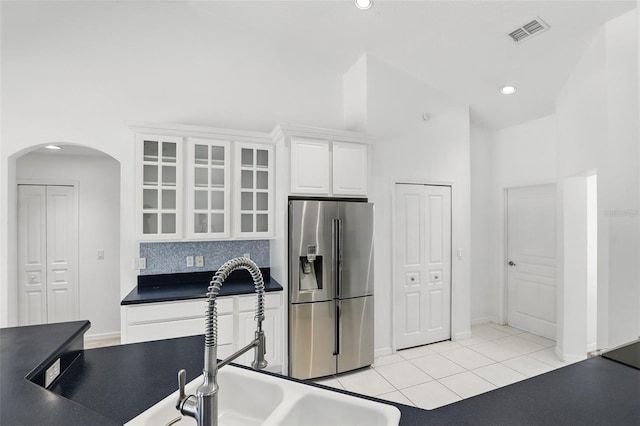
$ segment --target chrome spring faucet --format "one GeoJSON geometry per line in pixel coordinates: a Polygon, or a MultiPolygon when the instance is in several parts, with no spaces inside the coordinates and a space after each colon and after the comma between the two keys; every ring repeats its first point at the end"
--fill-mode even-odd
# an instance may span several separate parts
{"type": "Polygon", "coordinates": [[[176,407],[182,414],[196,419],[198,426],[208,426],[217,425],[218,415],[218,397],[217,370],[251,349],[255,348],[254,360],[251,365],[255,369],[264,369],[267,365],[265,358],[265,338],[261,323],[264,319],[264,282],[259,267],[251,260],[242,256],[228,261],[217,271],[210,283],[207,294],[208,302],[206,313],[205,332],[204,364],[203,373],[204,381],[197,389],[195,395],[185,395],[186,372],[183,368],[178,373],[179,398],[176,407]],[[257,297],[255,317],[257,325],[253,341],[221,362],[217,363],[217,309],[216,300],[223,282],[235,269],[247,269],[252,277],[257,297]]]}

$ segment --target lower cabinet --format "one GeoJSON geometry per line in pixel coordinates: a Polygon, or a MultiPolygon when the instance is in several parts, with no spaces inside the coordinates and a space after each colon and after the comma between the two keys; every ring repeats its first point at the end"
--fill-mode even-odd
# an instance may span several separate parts
{"type": "MultiPolygon", "coordinates": [[[[265,300],[265,317],[262,325],[265,336],[266,353],[265,358],[268,363],[267,369],[273,371],[270,367],[278,366],[281,370],[283,359],[283,325],[282,294],[269,295],[265,300]]],[[[249,344],[253,340],[256,327],[255,316],[255,297],[241,296],[239,298],[238,330],[239,340],[239,347],[249,344]]],[[[239,358],[237,362],[246,365],[250,365],[254,357],[253,351],[249,351],[239,358]]]]}
{"type": "MultiPolygon", "coordinates": [[[[204,334],[206,302],[203,298],[189,301],[163,302],[124,306],[126,329],[123,334],[123,343],[132,343],[204,334]]],[[[253,340],[256,327],[255,316],[255,294],[219,297],[217,301],[218,315],[218,359],[224,359],[253,340]]],[[[283,305],[281,292],[265,293],[265,318],[263,325],[266,341],[266,358],[268,364],[267,370],[281,373],[283,362],[283,305]]],[[[253,351],[249,351],[233,362],[249,366],[253,360],[253,351]]]]}

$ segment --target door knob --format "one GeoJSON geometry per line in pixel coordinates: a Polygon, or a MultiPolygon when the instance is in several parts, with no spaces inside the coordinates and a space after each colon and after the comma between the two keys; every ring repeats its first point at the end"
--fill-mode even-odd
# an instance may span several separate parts
{"type": "Polygon", "coordinates": [[[516,266],[516,263],[512,261],[509,261],[508,264],[510,266],[516,266]]]}

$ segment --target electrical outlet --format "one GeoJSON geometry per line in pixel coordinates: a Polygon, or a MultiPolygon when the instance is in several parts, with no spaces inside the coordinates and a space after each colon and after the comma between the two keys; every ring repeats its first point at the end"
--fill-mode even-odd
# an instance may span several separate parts
{"type": "Polygon", "coordinates": [[[200,255],[199,255],[195,257],[195,266],[198,267],[203,267],[204,265],[204,256],[200,255]]]}
{"type": "Polygon", "coordinates": [[[133,261],[133,269],[139,270],[146,269],[146,258],[134,258],[133,261]]]}
{"type": "Polygon", "coordinates": [[[186,259],[186,266],[189,267],[193,267],[194,265],[194,256],[187,256],[186,259]]]}
{"type": "Polygon", "coordinates": [[[55,380],[60,374],[60,358],[58,358],[45,372],[45,387],[48,388],[55,380]]]}
{"type": "Polygon", "coordinates": [[[246,253],[242,256],[248,259],[250,259],[250,253],[246,253]]]}

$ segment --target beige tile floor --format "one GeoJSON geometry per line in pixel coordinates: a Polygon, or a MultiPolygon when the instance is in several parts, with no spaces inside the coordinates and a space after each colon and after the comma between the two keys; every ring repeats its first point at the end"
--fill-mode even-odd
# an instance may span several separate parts
{"type": "Polygon", "coordinates": [[[84,347],[85,349],[89,349],[103,347],[111,346],[120,345],[121,341],[120,337],[101,339],[87,339],[85,336],[84,347]]]}
{"type": "Polygon", "coordinates": [[[329,386],[426,409],[433,409],[541,374],[569,364],[558,359],[554,351],[555,342],[512,327],[490,323],[472,327],[472,338],[455,342],[447,341],[399,351],[394,354],[378,358],[371,367],[314,381],[329,386]]]}

